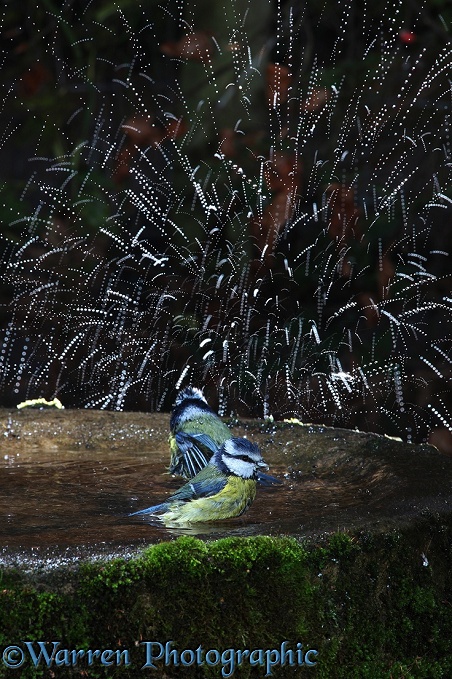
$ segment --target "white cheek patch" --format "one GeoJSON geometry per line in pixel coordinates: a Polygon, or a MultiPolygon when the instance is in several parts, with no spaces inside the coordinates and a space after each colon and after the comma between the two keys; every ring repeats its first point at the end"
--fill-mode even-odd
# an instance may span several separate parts
{"type": "Polygon", "coordinates": [[[237,476],[244,478],[249,478],[253,477],[255,468],[253,463],[247,462],[231,456],[225,456],[223,460],[228,469],[237,476]]]}

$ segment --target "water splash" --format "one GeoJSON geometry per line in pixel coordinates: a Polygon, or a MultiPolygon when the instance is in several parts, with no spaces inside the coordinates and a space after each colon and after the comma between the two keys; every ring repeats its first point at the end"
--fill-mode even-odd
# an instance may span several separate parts
{"type": "MultiPolygon", "coordinates": [[[[2,243],[2,266],[12,301],[3,307],[0,340],[0,385],[9,403],[29,398],[58,396],[64,404],[103,409],[168,409],[178,388],[189,383],[205,385],[223,415],[238,411],[260,416],[290,417],[396,433],[410,440],[424,439],[430,426],[450,423],[451,303],[446,280],[450,270],[442,227],[452,213],[450,115],[450,28],[444,18],[430,18],[442,39],[416,50],[402,40],[404,4],[387,5],[379,18],[367,1],[359,18],[348,7],[337,9],[337,32],[326,41],[318,38],[326,26],[322,12],[279,2],[273,31],[269,3],[260,3],[266,20],[253,31],[252,2],[233,5],[216,35],[200,30],[190,4],[164,3],[157,9],[138,3],[113,12],[89,2],[81,3],[77,17],[66,7],[48,16],[52,28],[38,35],[55,79],[47,87],[66,96],[59,121],[45,120],[19,204],[11,209],[2,243]],[[124,28],[124,52],[118,57],[98,35],[109,35],[119,23],[124,28]],[[166,19],[177,39],[160,40],[166,19]],[[362,61],[362,69],[348,72],[346,58],[362,61]],[[352,45],[350,35],[361,37],[352,45]]],[[[25,120],[36,114],[26,97],[17,97],[25,120]]],[[[4,107],[17,90],[20,84],[4,91],[4,107]]],[[[412,21],[423,26],[424,10],[412,21]]]]}

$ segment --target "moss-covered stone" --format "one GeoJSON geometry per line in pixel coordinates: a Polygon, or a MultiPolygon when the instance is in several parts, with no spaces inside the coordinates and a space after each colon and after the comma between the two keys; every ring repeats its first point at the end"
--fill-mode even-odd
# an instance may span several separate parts
{"type": "MultiPolygon", "coordinates": [[[[172,643],[172,649],[248,649],[278,650],[286,640],[288,649],[297,649],[297,643],[303,643],[303,652],[314,648],[318,653],[316,666],[272,667],[273,676],[401,678],[452,676],[452,576],[450,571],[452,522],[444,517],[428,517],[399,533],[347,535],[340,532],[314,544],[302,544],[293,538],[273,537],[227,538],[206,543],[190,536],[152,546],[134,559],[81,564],[65,571],[27,575],[11,570],[3,570],[0,593],[0,648],[29,641],[60,641],[62,649],[127,649],[129,665],[103,667],[97,660],[89,668],[82,658],[76,667],[57,667],[34,667],[28,654],[19,676],[26,678],[43,676],[144,677],[147,672],[156,677],[221,677],[227,666],[193,665],[189,667],[165,666],[164,659],[155,662],[157,669],[146,667],[146,648],[141,642],[172,643]]],[[[251,666],[247,658],[234,674],[240,677],[265,677],[266,667],[251,666]]],[[[18,671],[1,668],[0,677],[18,676],[18,671]]]]}

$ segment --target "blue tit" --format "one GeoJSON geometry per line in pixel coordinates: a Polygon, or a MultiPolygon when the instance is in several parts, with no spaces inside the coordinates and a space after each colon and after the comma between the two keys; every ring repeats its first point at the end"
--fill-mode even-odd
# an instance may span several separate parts
{"type": "MultiPolygon", "coordinates": [[[[202,393],[199,389],[192,387],[187,387],[178,394],[170,421],[170,433],[169,440],[171,455],[171,460],[169,468],[170,473],[176,474],[188,479],[192,478],[207,465],[209,461],[223,443],[231,438],[232,432],[209,406],[202,393]]],[[[257,480],[263,485],[281,484],[280,480],[258,471],[257,480]]]]}
{"type": "Polygon", "coordinates": [[[175,401],[175,406],[171,415],[169,440],[171,455],[170,472],[188,479],[192,478],[207,465],[212,456],[225,441],[231,438],[232,434],[229,429],[208,405],[201,391],[197,388],[189,387],[182,390],[178,395],[175,401]]]}
{"type": "Polygon", "coordinates": [[[240,516],[248,509],[255,497],[258,469],[269,469],[262,457],[258,446],[243,438],[230,438],[220,446],[206,466],[190,481],[184,485],[164,502],[132,514],[149,514],[158,516],[166,526],[177,526],[199,522],[208,522],[240,516]]]}

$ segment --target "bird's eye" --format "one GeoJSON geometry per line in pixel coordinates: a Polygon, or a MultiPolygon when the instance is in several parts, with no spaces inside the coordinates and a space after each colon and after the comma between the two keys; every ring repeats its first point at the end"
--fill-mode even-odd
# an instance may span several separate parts
{"type": "Polygon", "coordinates": [[[240,456],[235,456],[242,461],[248,463],[252,463],[253,465],[254,461],[248,456],[244,455],[238,455],[240,456]]]}

